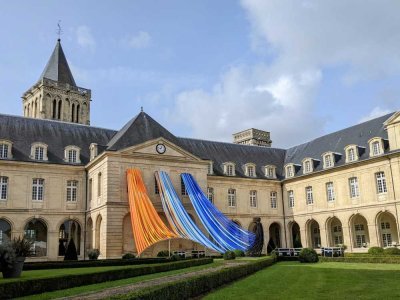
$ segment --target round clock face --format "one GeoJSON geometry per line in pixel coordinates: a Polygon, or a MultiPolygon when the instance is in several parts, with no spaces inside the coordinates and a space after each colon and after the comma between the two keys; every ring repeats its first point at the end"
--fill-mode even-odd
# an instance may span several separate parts
{"type": "Polygon", "coordinates": [[[163,144],[157,144],[156,147],[156,151],[160,154],[161,154],[165,153],[166,149],[165,145],[163,144]]]}

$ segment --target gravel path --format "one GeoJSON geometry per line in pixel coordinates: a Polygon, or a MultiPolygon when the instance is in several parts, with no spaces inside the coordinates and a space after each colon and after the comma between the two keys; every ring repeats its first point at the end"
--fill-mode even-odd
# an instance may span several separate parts
{"type": "Polygon", "coordinates": [[[90,292],[69,297],[60,298],[58,299],[68,300],[75,299],[73,300],[82,299],[103,299],[112,296],[120,294],[125,294],[134,291],[149,287],[152,287],[163,284],[181,280],[186,278],[190,278],[195,276],[212,272],[217,271],[224,268],[229,268],[234,266],[246,264],[246,262],[228,262],[221,266],[204,269],[197,271],[190,272],[167,276],[139,282],[118,287],[108,288],[101,291],[90,292]]]}

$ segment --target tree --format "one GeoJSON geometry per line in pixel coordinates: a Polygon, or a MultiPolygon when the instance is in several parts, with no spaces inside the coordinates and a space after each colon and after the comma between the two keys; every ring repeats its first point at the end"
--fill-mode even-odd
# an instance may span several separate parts
{"type": "Polygon", "coordinates": [[[78,257],[76,247],[73,239],[71,239],[68,244],[66,252],[64,258],[65,261],[72,260],[78,260],[78,257]]]}

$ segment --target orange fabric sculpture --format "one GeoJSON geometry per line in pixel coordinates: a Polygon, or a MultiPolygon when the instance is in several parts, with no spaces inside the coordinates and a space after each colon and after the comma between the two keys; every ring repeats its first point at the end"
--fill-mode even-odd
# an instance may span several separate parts
{"type": "Polygon", "coordinates": [[[127,169],[127,175],[128,191],[131,220],[133,234],[137,250],[139,255],[148,247],[158,242],[166,239],[178,237],[178,234],[167,227],[165,223],[162,221],[148,196],[140,171],[137,169],[127,169]]]}

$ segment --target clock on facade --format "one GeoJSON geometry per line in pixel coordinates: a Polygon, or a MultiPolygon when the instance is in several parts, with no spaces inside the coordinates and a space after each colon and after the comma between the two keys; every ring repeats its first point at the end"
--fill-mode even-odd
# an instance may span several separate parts
{"type": "Polygon", "coordinates": [[[156,151],[160,154],[164,154],[166,150],[166,148],[164,144],[157,144],[156,147],[156,151]]]}

